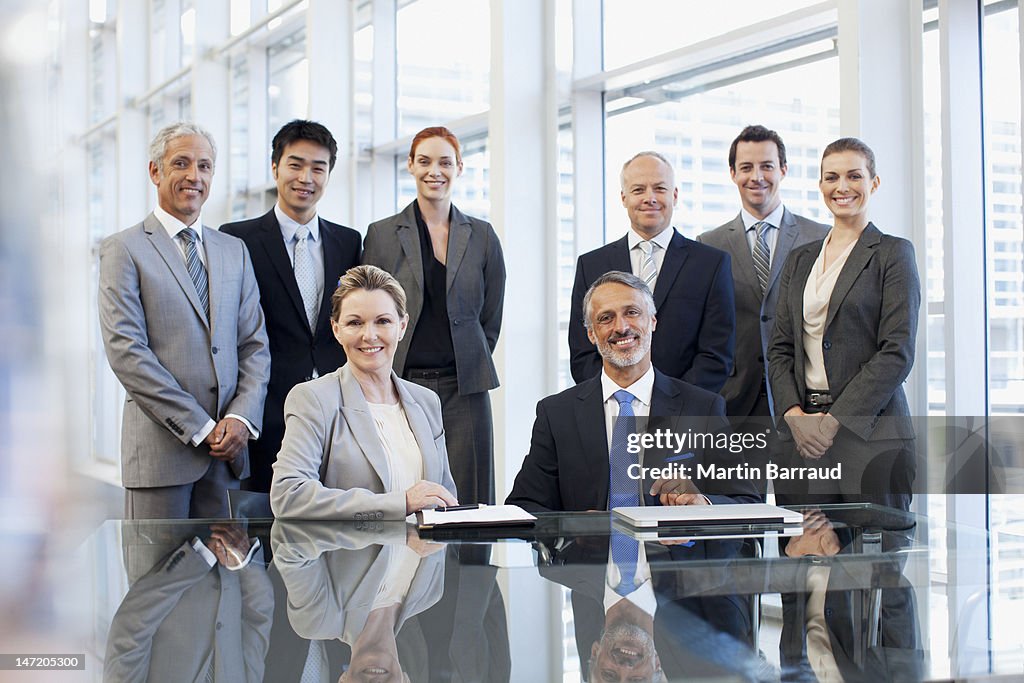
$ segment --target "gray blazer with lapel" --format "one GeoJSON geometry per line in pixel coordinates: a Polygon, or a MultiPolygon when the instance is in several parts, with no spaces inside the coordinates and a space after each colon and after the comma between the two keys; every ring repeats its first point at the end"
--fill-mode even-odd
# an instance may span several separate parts
{"type": "Polygon", "coordinates": [[[728,416],[745,417],[751,414],[760,392],[762,373],[768,378],[766,369],[767,349],[774,326],[774,316],[779,294],[779,276],[791,250],[808,242],[824,239],[829,227],[784,210],[772,259],[768,285],[763,298],[741,215],[728,222],[697,237],[698,241],[727,252],[732,257],[736,313],[736,338],[733,369],[720,393],[726,399],[728,416]]]}
{"type": "MultiPolygon", "coordinates": [[[[257,284],[248,252],[242,241],[204,226],[203,237],[209,282],[210,322],[205,315],[181,252],[152,213],[143,222],[106,238],[100,246],[99,315],[106,352],[111,368],[127,392],[123,416],[121,449],[123,486],[128,487],[174,486],[199,480],[209,468],[210,458],[206,445],[191,446],[191,438],[211,419],[216,421],[230,413],[244,417],[260,430],[270,366],[270,357],[257,284]]],[[[245,451],[230,464],[239,479],[248,476],[248,455],[245,451]]]]}
{"type": "MultiPolygon", "coordinates": [[[[830,392],[835,400],[829,411],[841,424],[865,440],[913,438],[913,429],[908,420],[891,419],[880,422],[881,417],[899,418],[911,415],[902,385],[913,366],[921,293],[913,246],[908,240],[883,234],[870,222],[853,248],[838,277],[830,299],[822,343],[830,392]]],[[[803,404],[805,390],[805,353],[803,343],[803,291],[824,240],[798,247],[790,256],[783,269],[775,327],[769,347],[769,365],[776,415],[781,415],[791,407],[803,404]]]]}
{"type": "MultiPolygon", "coordinates": [[[[460,394],[466,395],[494,389],[500,385],[491,355],[497,342],[501,326],[505,281],[505,267],[500,243],[491,225],[482,220],[466,216],[452,205],[447,257],[447,302],[460,394]]],[[[420,242],[413,201],[401,213],[369,225],[364,243],[363,263],[375,265],[393,274],[406,291],[409,322],[407,333],[398,346],[394,361],[394,369],[402,376],[409,349],[423,305],[424,279],[420,242]]]]}
{"type": "MultiPolygon", "coordinates": [[[[276,517],[300,519],[403,520],[406,516],[405,491],[389,491],[391,480],[387,457],[360,385],[347,365],[334,372],[296,386],[289,394],[285,404],[285,435],[274,469],[270,493],[271,506],[276,517]]],[[[441,484],[455,495],[456,489],[449,467],[442,422],[440,400],[434,392],[399,378],[392,373],[402,405],[423,457],[424,479],[441,484]]]]}

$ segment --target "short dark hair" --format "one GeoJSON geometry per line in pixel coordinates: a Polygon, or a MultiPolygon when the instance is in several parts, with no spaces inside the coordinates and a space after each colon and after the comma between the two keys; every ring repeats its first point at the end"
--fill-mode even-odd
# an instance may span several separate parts
{"type": "Polygon", "coordinates": [[[861,154],[864,158],[869,175],[872,179],[876,177],[876,163],[874,153],[868,145],[858,138],[852,137],[848,137],[838,139],[827,145],[822,154],[822,163],[826,157],[830,155],[847,151],[851,151],[861,154]]]}
{"type": "Polygon", "coordinates": [[[307,140],[327,149],[330,155],[329,170],[333,170],[337,157],[337,144],[331,132],[322,124],[308,120],[295,119],[284,125],[275,135],[272,141],[272,162],[275,166],[279,163],[285,148],[296,141],[307,140]]]}
{"type": "Polygon", "coordinates": [[[777,148],[780,166],[787,166],[787,161],[785,145],[782,139],[776,131],[767,128],[761,125],[747,125],[733,141],[729,150],[728,161],[730,170],[735,170],[735,163],[738,144],[741,142],[756,142],[769,141],[774,142],[777,148]]]}

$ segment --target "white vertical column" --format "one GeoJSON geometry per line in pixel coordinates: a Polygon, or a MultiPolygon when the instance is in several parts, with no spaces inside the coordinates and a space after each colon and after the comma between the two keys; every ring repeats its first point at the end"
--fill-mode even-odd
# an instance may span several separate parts
{"type": "MultiPolygon", "coordinates": [[[[230,71],[228,59],[220,57],[212,58],[208,56],[211,49],[224,41],[230,34],[230,8],[228,3],[196,2],[194,8],[196,15],[195,53],[192,58],[191,85],[191,118],[212,133],[218,147],[217,169],[208,198],[203,208],[203,220],[206,225],[216,227],[230,219],[230,177],[227,172],[230,155],[229,115],[230,101],[230,71]]],[[[179,26],[176,22],[169,27],[174,31],[179,26]]]]}
{"type": "MultiPolygon", "coordinates": [[[[575,229],[575,250],[579,255],[603,245],[605,241],[605,203],[603,196],[605,185],[605,149],[603,93],[599,90],[581,90],[574,87],[572,94],[574,215],[575,229]]],[[[601,0],[572,0],[573,24],[573,64],[572,79],[574,83],[597,74],[603,69],[603,20],[601,0]]]]}
{"type": "MultiPolygon", "coordinates": [[[[972,426],[971,417],[987,415],[987,304],[985,274],[984,148],[981,43],[982,16],[978,2],[939,0],[939,13],[942,122],[946,395],[947,414],[962,426],[972,426]]],[[[966,534],[948,535],[948,587],[951,664],[951,675],[987,667],[989,641],[988,565],[976,561],[988,551],[984,537],[968,538],[966,534]]],[[[959,524],[986,528],[988,497],[977,495],[952,495],[947,499],[947,517],[959,524]]]]}
{"type": "Polygon", "coordinates": [[[311,0],[306,15],[306,52],[309,65],[309,116],[329,128],[338,144],[338,159],[332,172],[330,184],[318,206],[318,211],[322,216],[350,225],[354,216],[353,192],[349,191],[354,173],[355,157],[353,123],[353,26],[354,20],[352,3],[332,0],[311,0]]]}
{"type": "Polygon", "coordinates": [[[142,220],[146,216],[149,196],[156,194],[148,175],[148,144],[153,132],[147,131],[146,111],[125,105],[148,89],[147,60],[138,56],[147,54],[150,49],[146,31],[139,28],[148,26],[148,4],[123,0],[118,6],[116,42],[116,154],[109,167],[110,175],[117,174],[117,195],[113,202],[105,202],[105,206],[116,210],[116,222],[108,227],[109,233],[114,233],[142,220]]]}
{"type": "MultiPolygon", "coordinates": [[[[496,490],[499,500],[507,494],[527,450],[537,401],[553,388],[555,358],[545,340],[557,334],[554,297],[556,264],[554,244],[557,221],[557,105],[546,82],[555,80],[554,4],[538,0],[491,0],[491,105],[489,127],[491,220],[502,241],[508,271],[502,336],[494,356],[503,387],[494,393],[496,490]]],[[[509,603],[509,631],[526,635],[530,642],[517,641],[517,648],[535,652],[533,659],[514,658],[512,677],[516,680],[552,680],[559,678],[561,653],[554,625],[558,621],[550,591],[538,585],[536,578],[510,573],[507,589],[517,595],[517,601],[509,603]],[[531,604],[552,607],[544,617],[526,607],[531,604]]]]}
{"type": "MultiPolygon", "coordinates": [[[[372,103],[372,148],[394,139],[396,134],[397,116],[397,74],[396,21],[397,3],[393,0],[374,0],[372,18],[374,35],[373,50],[372,103]]],[[[362,231],[371,222],[395,213],[396,183],[396,165],[392,154],[374,155],[371,164],[371,182],[372,194],[368,213],[363,215],[357,227],[362,231]]],[[[353,187],[353,194],[358,190],[353,187]]]]}
{"type": "MultiPolygon", "coordinates": [[[[875,153],[881,185],[871,204],[871,218],[882,231],[910,239],[915,245],[919,273],[924,274],[926,259],[923,111],[922,20],[920,0],[839,0],[840,113],[841,135],[860,137],[875,153]]],[[[917,340],[918,360],[906,386],[913,415],[927,415],[926,306],[921,305],[917,340]]]]}

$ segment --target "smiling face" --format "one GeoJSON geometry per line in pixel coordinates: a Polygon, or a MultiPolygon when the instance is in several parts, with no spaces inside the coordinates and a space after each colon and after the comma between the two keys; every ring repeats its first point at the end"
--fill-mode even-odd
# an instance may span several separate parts
{"type": "Polygon", "coordinates": [[[169,140],[160,166],[150,161],[149,168],[150,179],[157,188],[159,206],[189,227],[197,220],[208,195],[214,171],[214,153],[207,139],[201,135],[186,135],[169,140]]]}
{"type": "Polygon", "coordinates": [[[638,625],[626,623],[620,623],[606,629],[600,640],[592,645],[591,654],[589,679],[593,681],[622,682],[651,681],[661,667],[653,637],[638,625]]]}
{"type": "Polygon", "coordinates": [[[656,157],[643,155],[636,158],[625,168],[622,177],[621,199],[629,217],[632,229],[646,239],[653,238],[670,226],[674,208],[678,193],[674,185],[674,176],[672,168],[656,157]]]}
{"type": "Polygon", "coordinates": [[[730,171],[732,179],[739,189],[742,204],[745,209],[759,219],[764,219],[776,209],[781,201],[779,196],[780,184],[787,171],[786,166],[780,164],[778,149],[774,141],[766,140],[757,142],[743,141],[737,142],[734,166],[730,171]]]}
{"type": "Polygon", "coordinates": [[[317,204],[328,182],[330,174],[330,152],[327,148],[308,140],[300,139],[286,146],[278,163],[272,165],[272,172],[277,185],[279,205],[286,214],[300,224],[307,224],[315,213],[317,204]]]}
{"type": "Polygon", "coordinates": [[[422,140],[407,161],[407,168],[416,181],[417,193],[420,198],[430,201],[442,201],[450,199],[452,181],[462,173],[463,166],[452,144],[442,137],[435,136],[422,140]]]}
{"type": "Polygon", "coordinates": [[[335,336],[345,351],[348,363],[355,371],[367,374],[389,375],[397,345],[404,335],[409,317],[400,317],[394,300],[386,291],[360,289],[351,292],[342,300],[337,319],[332,320],[332,328],[335,336]]]}
{"type": "Polygon", "coordinates": [[[604,362],[618,369],[631,368],[649,360],[652,336],[657,320],[650,310],[643,293],[627,285],[615,282],[608,282],[597,287],[593,292],[590,301],[588,337],[597,347],[604,362]]]}
{"type": "Polygon", "coordinates": [[[838,223],[856,224],[858,228],[867,224],[867,212],[871,197],[881,183],[878,176],[871,177],[866,158],[859,152],[847,150],[830,154],[822,159],[819,186],[824,202],[838,223]]]}

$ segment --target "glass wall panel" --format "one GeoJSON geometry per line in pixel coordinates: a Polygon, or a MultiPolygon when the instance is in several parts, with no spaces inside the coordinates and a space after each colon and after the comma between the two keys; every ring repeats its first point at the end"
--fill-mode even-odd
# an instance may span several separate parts
{"type": "MultiPolygon", "coordinates": [[[[267,50],[267,72],[268,118],[266,130],[275,132],[290,120],[298,118],[308,118],[308,104],[309,72],[304,29],[300,29],[271,46],[267,50]]],[[[269,181],[270,171],[268,167],[266,177],[269,181]]]]}

